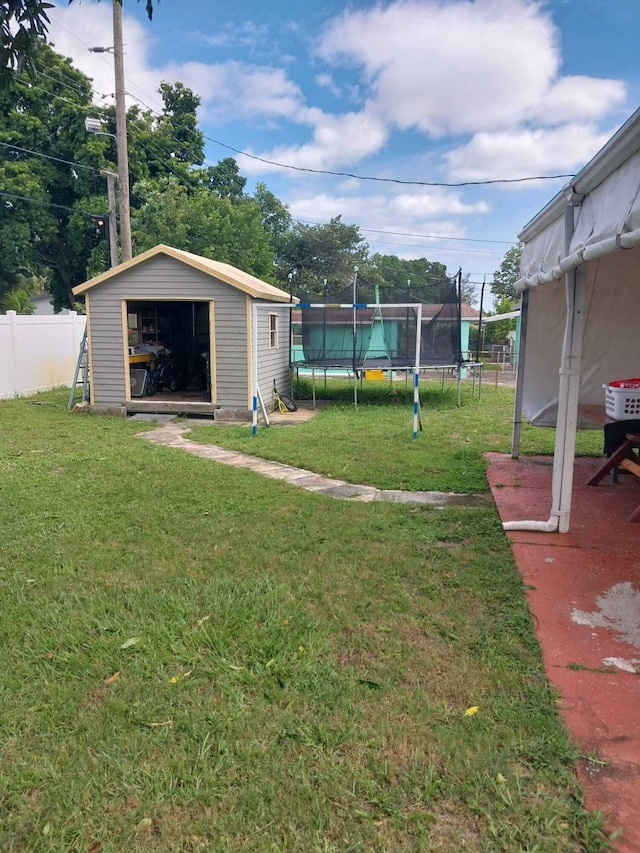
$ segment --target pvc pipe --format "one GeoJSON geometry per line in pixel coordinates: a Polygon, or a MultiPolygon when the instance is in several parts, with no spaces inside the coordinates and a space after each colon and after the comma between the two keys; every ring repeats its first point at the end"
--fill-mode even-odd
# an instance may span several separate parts
{"type": "Polygon", "coordinates": [[[517,521],[503,522],[503,529],[506,531],[524,531],[547,532],[556,532],[558,529],[558,517],[553,517],[546,521],[517,521]]]}
{"type": "Polygon", "coordinates": [[[528,288],[542,285],[555,281],[561,280],[565,274],[571,272],[586,261],[597,259],[620,250],[628,250],[640,244],[640,227],[630,232],[622,232],[594,243],[585,245],[581,249],[568,254],[555,266],[550,270],[523,277],[514,283],[515,289],[521,292],[528,288]]]}
{"type": "Polygon", "coordinates": [[[267,411],[260,389],[259,384],[256,387],[257,396],[263,416],[265,422],[265,426],[270,426],[270,422],[267,411]]]}

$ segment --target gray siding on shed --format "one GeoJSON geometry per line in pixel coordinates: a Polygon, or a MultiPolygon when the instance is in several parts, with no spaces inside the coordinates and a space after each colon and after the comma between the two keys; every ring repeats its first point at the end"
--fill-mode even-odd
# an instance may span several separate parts
{"type": "Polygon", "coordinates": [[[217,402],[223,408],[247,408],[248,392],[247,339],[247,294],[215,278],[165,255],[158,255],[97,285],[88,292],[91,336],[92,401],[99,406],[122,406],[125,401],[125,370],[121,299],[136,300],[140,299],[178,301],[214,300],[215,323],[216,361],[217,402]]]}
{"type": "Polygon", "coordinates": [[[290,349],[290,304],[283,304],[259,302],[257,305],[258,339],[258,381],[265,405],[270,408],[274,400],[273,390],[274,386],[274,381],[279,392],[289,394],[291,390],[290,385],[289,355],[290,349]],[[269,316],[272,312],[277,314],[279,319],[279,345],[277,349],[269,349],[269,316]]]}
{"type": "Polygon", "coordinates": [[[247,409],[249,392],[248,383],[247,301],[251,298],[244,293],[226,284],[210,278],[210,283],[216,285],[220,290],[220,297],[216,296],[214,305],[215,317],[215,343],[217,394],[217,402],[222,408],[247,409]]]}

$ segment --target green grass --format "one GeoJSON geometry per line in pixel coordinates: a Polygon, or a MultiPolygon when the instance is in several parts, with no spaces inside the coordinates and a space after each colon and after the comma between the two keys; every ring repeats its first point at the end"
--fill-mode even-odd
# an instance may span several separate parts
{"type": "MultiPolygon", "coordinates": [[[[145,425],[109,418],[68,415],[65,393],[52,393],[31,401],[0,402],[3,441],[0,447],[0,560],[2,668],[0,680],[0,849],[14,852],[233,851],[316,853],[431,851],[595,851],[607,849],[599,817],[585,811],[575,773],[576,752],[562,726],[543,670],[519,575],[494,510],[353,503],[334,500],[148,443],[134,435],[145,425]]],[[[318,451],[340,419],[340,409],[311,420],[326,427],[313,438],[318,451]]],[[[375,418],[360,420],[360,456],[371,446],[375,418]]],[[[300,428],[281,432],[291,442],[300,428]]]]}
{"type": "MultiPolygon", "coordinates": [[[[412,390],[401,385],[396,392],[400,402],[391,403],[391,393],[387,382],[369,382],[359,391],[360,401],[357,410],[353,404],[353,390],[347,381],[328,380],[326,389],[320,383],[317,394],[334,401],[330,407],[294,429],[281,426],[261,427],[255,437],[247,426],[198,426],[188,435],[192,440],[209,443],[294,465],[329,476],[381,488],[479,493],[487,490],[485,453],[489,451],[510,452],[514,396],[514,388],[483,386],[480,401],[468,382],[462,385],[461,408],[457,407],[457,391],[454,383],[427,382],[421,385],[423,431],[413,440],[412,390]]],[[[522,431],[521,450],[523,454],[553,454],[555,431],[525,424],[522,431]]],[[[577,454],[599,456],[602,452],[602,432],[598,430],[579,431],[577,438],[577,454]]]]}

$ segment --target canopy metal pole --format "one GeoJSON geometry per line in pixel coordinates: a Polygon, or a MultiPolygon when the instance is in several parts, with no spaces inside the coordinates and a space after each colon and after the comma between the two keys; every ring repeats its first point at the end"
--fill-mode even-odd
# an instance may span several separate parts
{"type": "Polygon", "coordinates": [[[558,516],[559,532],[566,533],[569,529],[575,455],[575,447],[581,366],[586,294],[586,279],[585,266],[567,273],[567,352],[563,357],[560,372],[559,410],[556,431],[556,444],[554,452],[554,476],[552,488],[552,513],[558,516]]]}
{"type": "Polygon", "coordinates": [[[512,445],[511,455],[512,459],[518,459],[520,454],[520,445],[522,422],[522,407],[524,392],[524,375],[529,299],[529,287],[522,294],[521,299],[520,332],[518,346],[516,381],[516,389],[513,418],[512,445]]]}

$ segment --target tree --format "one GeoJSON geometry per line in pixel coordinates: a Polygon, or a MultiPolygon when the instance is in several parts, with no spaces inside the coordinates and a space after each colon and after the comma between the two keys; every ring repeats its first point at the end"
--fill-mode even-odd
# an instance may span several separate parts
{"type": "Polygon", "coordinates": [[[154,130],[154,143],[159,144],[166,140],[169,156],[174,163],[182,164],[189,167],[202,164],[204,160],[204,136],[197,126],[197,109],[201,102],[201,98],[179,82],[172,84],[163,81],[158,90],[162,97],[164,106],[162,115],[154,130]]]}
{"type": "Polygon", "coordinates": [[[263,279],[273,280],[273,255],[268,236],[261,223],[261,209],[254,200],[246,198],[233,202],[227,198],[219,198],[204,186],[191,191],[173,176],[158,182],[149,182],[136,185],[135,190],[145,203],[132,214],[132,232],[135,255],[162,242],[178,248],[233,265],[263,279]]]}
{"type": "Polygon", "coordinates": [[[460,299],[461,303],[472,306],[476,298],[476,285],[470,281],[470,273],[461,275],[460,288],[460,299]]]}
{"type": "Polygon", "coordinates": [[[498,270],[494,272],[493,280],[491,286],[491,292],[497,297],[506,297],[514,302],[519,300],[519,296],[514,287],[515,282],[520,278],[520,267],[522,251],[522,245],[518,244],[507,251],[501,264],[498,270]]]}
{"type": "Polygon", "coordinates": [[[220,161],[214,166],[210,166],[198,173],[199,181],[220,198],[225,198],[237,201],[243,197],[247,178],[241,176],[235,159],[228,157],[220,161]]]}
{"type": "Polygon", "coordinates": [[[46,37],[49,21],[47,9],[53,8],[53,4],[35,0],[2,0],[0,7],[0,77],[3,87],[7,86],[14,70],[20,71],[24,67],[30,68],[33,54],[39,39],[46,37]]]}
{"type": "MultiPolygon", "coordinates": [[[[50,283],[57,308],[70,304],[70,288],[84,279],[87,259],[96,243],[87,229],[85,247],[76,246],[71,250],[68,243],[69,218],[74,209],[98,213],[107,211],[106,197],[100,201],[101,207],[95,210],[78,203],[82,200],[105,192],[105,181],[96,168],[80,168],[72,164],[91,163],[93,139],[84,130],[84,117],[91,107],[91,85],[90,80],[40,41],[34,60],[38,76],[31,84],[15,76],[8,87],[0,92],[0,181],[3,193],[3,203],[0,207],[0,294],[17,289],[20,276],[51,270],[50,283]]],[[[96,166],[104,166],[105,162],[93,160],[96,166]]]]}
{"type": "MultiPolygon", "coordinates": [[[[38,50],[38,44],[46,37],[50,21],[47,14],[48,9],[53,8],[53,4],[39,0],[0,0],[0,87],[8,86],[13,76],[14,71],[33,70],[33,62],[38,50]]],[[[154,9],[153,0],[146,0],[146,11],[151,21],[154,9]]]]}
{"type": "MultiPolygon", "coordinates": [[[[204,135],[198,130],[196,112],[201,99],[180,82],[173,84],[162,82],[158,90],[164,103],[162,114],[158,117],[148,110],[142,110],[136,105],[127,110],[128,150],[128,162],[131,188],[136,182],[171,176],[178,176],[181,182],[195,186],[198,182],[199,170],[192,167],[201,165],[204,159],[204,135]]],[[[93,137],[92,151],[101,164],[117,164],[115,108],[103,106],[100,110],[105,132],[112,135],[97,135],[93,137]]],[[[132,208],[138,204],[136,197],[132,195],[131,202],[132,208]]],[[[116,165],[110,165],[112,170],[116,170],[116,165]]]]}
{"type": "Polygon", "coordinates": [[[438,262],[430,262],[426,258],[414,259],[402,259],[393,255],[382,255],[376,252],[370,262],[374,281],[380,284],[382,302],[396,302],[419,301],[433,303],[441,303],[448,299],[455,280],[447,275],[446,267],[438,262]]]}
{"type": "Polygon", "coordinates": [[[260,208],[262,216],[262,225],[270,236],[275,249],[279,240],[292,227],[292,220],[287,206],[280,201],[267,187],[264,182],[257,182],[253,198],[260,208]]]}
{"type": "MultiPolygon", "coordinates": [[[[107,230],[92,227],[90,214],[107,214],[106,179],[98,170],[116,171],[117,155],[113,136],[87,134],[84,125],[84,116],[96,113],[91,97],[91,81],[42,41],[33,59],[35,76],[28,81],[15,74],[6,90],[0,90],[0,229],[0,297],[18,288],[20,275],[49,272],[48,283],[56,310],[73,305],[72,287],[109,267],[107,230]]],[[[195,166],[203,161],[203,137],[197,128],[196,110],[200,99],[180,83],[162,83],[160,90],[165,105],[160,118],[134,107],[127,113],[130,133],[129,158],[131,182],[161,181],[173,177],[190,190],[199,186],[195,166]]],[[[102,109],[106,134],[115,132],[114,109],[102,109]]],[[[133,191],[132,209],[144,203],[133,191]]]]}
{"type": "Polygon", "coordinates": [[[338,216],[331,219],[328,224],[311,226],[297,223],[277,239],[276,276],[282,287],[288,289],[292,280],[295,292],[305,292],[319,297],[326,293],[335,294],[347,287],[353,279],[356,266],[365,268],[368,260],[368,247],[356,225],[345,225],[338,216]]]}
{"type": "MultiPolygon", "coordinates": [[[[484,327],[485,332],[484,337],[486,344],[503,343],[507,340],[508,333],[516,328],[516,320],[513,318],[486,324],[484,327]]],[[[494,302],[495,313],[493,316],[512,312],[516,307],[513,300],[506,296],[498,296],[494,302]]]]}

